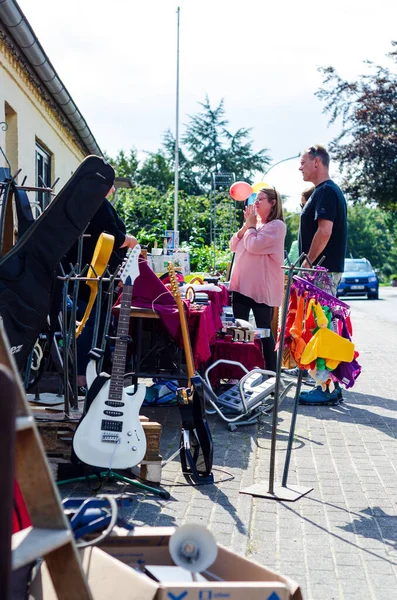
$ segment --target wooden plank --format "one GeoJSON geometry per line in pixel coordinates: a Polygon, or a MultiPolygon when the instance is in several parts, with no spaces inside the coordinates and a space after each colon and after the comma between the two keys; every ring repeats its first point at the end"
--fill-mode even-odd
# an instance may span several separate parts
{"type": "Polygon", "coordinates": [[[33,427],[34,425],[34,418],[31,416],[22,416],[16,418],[16,423],[15,425],[16,431],[22,431],[33,427]]]}
{"type": "Polygon", "coordinates": [[[0,444],[1,476],[0,508],[0,598],[6,599],[10,597],[11,591],[11,552],[10,543],[12,531],[12,518],[14,475],[15,421],[15,384],[10,371],[1,364],[0,369],[0,444]]]}
{"type": "Polygon", "coordinates": [[[34,561],[35,559],[44,557],[50,552],[59,548],[70,542],[72,535],[70,531],[65,529],[45,529],[30,527],[17,532],[12,535],[12,569],[16,570],[34,561]]]}
{"type": "MultiPolygon", "coordinates": [[[[14,569],[41,555],[46,555],[48,566],[59,600],[93,600],[74,542],[73,535],[61,504],[61,500],[36,427],[34,423],[29,429],[24,427],[18,431],[15,446],[16,477],[19,483],[33,526],[26,531],[18,532],[12,539],[14,544],[13,561],[14,569]]],[[[13,375],[13,385],[16,400],[12,403],[16,410],[16,417],[34,419],[27,402],[17,367],[9,349],[9,344],[0,319],[0,364],[9,368],[13,375]]],[[[13,452],[8,449],[8,458],[13,452]]],[[[15,425],[11,429],[15,434],[15,425]]],[[[27,424],[27,420],[19,423],[27,424]]],[[[10,523],[10,517],[6,515],[10,523]]]]}
{"type": "Polygon", "coordinates": [[[62,510],[60,497],[55,485],[50,468],[45,456],[43,445],[36,428],[18,432],[18,443],[16,447],[16,477],[20,485],[21,491],[33,524],[40,528],[67,528],[68,524],[62,510]]]}
{"type": "Polygon", "coordinates": [[[74,545],[68,544],[49,554],[46,559],[47,566],[54,586],[56,591],[58,600],[93,600],[77,551],[74,545]]]}

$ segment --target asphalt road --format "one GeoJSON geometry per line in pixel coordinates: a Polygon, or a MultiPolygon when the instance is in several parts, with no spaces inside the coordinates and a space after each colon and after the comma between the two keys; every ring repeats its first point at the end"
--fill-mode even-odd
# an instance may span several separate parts
{"type": "MultiPolygon", "coordinates": [[[[379,287],[379,300],[369,300],[365,297],[359,297],[347,296],[340,299],[351,306],[352,313],[353,317],[356,311],[363,313],[372,319],[378,319],[382,321],[397,325],[397,288],[391,287],[379,287]]],[[[396,332],[392,328],[391,335],[396,332]]]]}

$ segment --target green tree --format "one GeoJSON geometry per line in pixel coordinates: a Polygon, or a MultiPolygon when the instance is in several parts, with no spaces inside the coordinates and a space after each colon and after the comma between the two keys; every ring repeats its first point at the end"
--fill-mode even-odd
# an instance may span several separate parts
{"type": "Polygon", "coordinates": [[[222,166],[221,170],[227,172],[233,172],[237,180],[253,181],[256,172],[263,172],[266,166],[270,164],[270,159],[267,153],[268,149],[263,149],[256,153],[253,151],[252,142],[249,138],[251,129],[240,128],[233,134],[226,131],[227,145],[223,152],[222,159],[222,166]]]}
{"type": "Polygon", "coordinates": [[[347,256],[355,258],[367,258],[371,263],[373,267],[379,269],[386,278],[393,272],[397,272],[397,251],[395,243],[395,233],[390,226],[390,218],[385,212],[377,208],[360,205],[348,206],[348,239],[347,256]]]}
{"type": "MultiPolygon", "coordinates": [[[[172,187],[163,195],[155,188],[145,185],[138,185],[129,192],[129,196],[118,206],[118,211],[128,230],[138,237],[139,241],[150,246],[156,241],[160,247],[163,241],[165,230],[169,229],[173,219],[174,201],[174,195],[172,187]]],[[[179,222],[180,240],[195,246],[209,244],[208,218],[209,210],[209,200],[207,196],[190,196],[182,191],[179,196],[179,207],[180,217],[179,222]]]]}
{"type": "MultiPolygon", "coordinates": [[[[184,191],[189,195],[200,195],[202,192],[197,175],[194,171],[194,165],[187,157],[183,150],[179,145],[178,150],[178,189],[184,191]]],[[[163,144],[164,152],[168,162],[169,167],[174,173],[175,167],[175,157],[176,141],[171,131],[167,129],[163,137],[163,144]]]]}
{"type": "MultiPolygon", "coordinates": [[[[397,211],[397,74],[388,68],[376,65],[366,60],[368,72],[354,81],[347,81],[341,78],[332,66],[319,69],[323,76],[323,86],[316,94],[325,104],[324,112],[330,114],[330,124],[341,118],[343,131],[333,141],[330,148],[342,168],[345,178],[344,189],[353,201],[375,202],[378,206],[391,211],[397,211]]],[[[397,50],[387,54],[393,62],[397,62],[397,50]]],[[[397,42],[392,42],[393,47],[397,46],[397,42]]]]}
{"type": "Polygon", "coordinates": [[[251,180],[256,171],[263,171],[270,161],[266,148],[255,153],[252,148],[252,142],[249,138],[250,130],[242,128],[233,134],[227,130],[228,121],[225,117],[224,101],[222,100],[216,108],[212,108],[207,95],[205,101],[199,104],[203,110],[191,116],[182,140],[185,151],[191,163],[193,171],[197,173],[197,178],[202,189],[209,189],[211,182],[211,175],[217,172],[234,172],[237,179],[251,180]]]}
{"type": "Polygon", "coordinates": [[[156,153],[150,153],[149,155],[138,170],[136,180],[142,185],[149,185],[155,188],[160,192],[165,193],[174,180],[174,174],[170,167],[166,158],[163,153],[159,151],[156,153]]]}
{"type": "Polygon", "coordinates": [[[300,213],[296,212],[290,212],[284,209],[284,216],[285,222],[287,226],[287,231],[285,241],[285,251],[289,252],[292,242],[298,239],[299,226],[300,222],[300,213]]]}
{"type": "Polygon", "coordinates": [[[115,170],[117,175],[121,177],[128,177],[134,179],[136,175],[138,168],[139,162],[137,156],[137,151],[135,148],[131,148],[128,156],[126,156],[125,152],[122,150],[119,151],[115,159],[107,155],[105,151],[105,157],[108,162],[112,165],[115,170]]]}

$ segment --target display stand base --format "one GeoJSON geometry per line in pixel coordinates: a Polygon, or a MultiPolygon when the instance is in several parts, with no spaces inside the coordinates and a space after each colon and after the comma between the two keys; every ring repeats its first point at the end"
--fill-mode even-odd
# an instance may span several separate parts
{"type": "Polygon", "coordinates": [[[272,494],[269,490],[269,483],[267,482],[260,483],[254,484],[240,491],[240,493],[256,496],[279,501],[285,501],[294,502],[314,489],[313,488],[293,485],[284,486],[280,485],[275,485],[272,494]]]}
{"type": "MultiPolygon", "coordinates": [[[[99,478],[106,478],[110,481],[114,480],[123,482],[143,490],[148,491],[165,499],[169,499],[170,495],[168,491],[156,488],[135,480],[135,479],[128,478],[110,469],[106,471],[100,472],[99,478]]],[[[86,482],[87,480],[98,479],[97,475],[93,474],[60,481],[57,481],[56,484],[58,486],[66,485],[79,482],[86,482]]]]}

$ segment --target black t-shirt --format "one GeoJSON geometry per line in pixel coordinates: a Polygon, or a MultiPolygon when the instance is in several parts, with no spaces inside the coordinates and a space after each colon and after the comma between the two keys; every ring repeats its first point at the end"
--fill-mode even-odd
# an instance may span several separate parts
{"type": "MultiPolygon", "coordinates": [[[[91,236],[83,238],[82,264],[81,270],[86,265],[91,263],[96,244],[99,237],[102,232],[110,234],[114,236],[114,247],[108,265],[111,273],[115,270],[125,257],[127,248],[119,248],[125,240],[126,230],[124,223],[118,215],[109,201],[106,199],[92,218],[84,233],[91,236]]],[[[70,263],[75,265],[77,261],[77,253],[78,243],[76,242],[69,251],[62,261],[66,274],[70,271],[70,263]]],[[[79,299],[88,300],[90,293],[90,288],[81,281],[79,288],[79,299]]]]}
{"type": "Polygon", "coordinates": [[[318,228],[318,219],[324,219],[334,222],[331,236],[325,248],[321,253],[315,262],[316,264],[324,255],[326,259],[320,264],[331,272],[343,272],[347,243],[347,209],[345,197],[339,187],[331,180],[326,180],[317,186],[305,206],[301,214],[299,234],[299,251],[308,254],[314,236],[318,228]]]}

